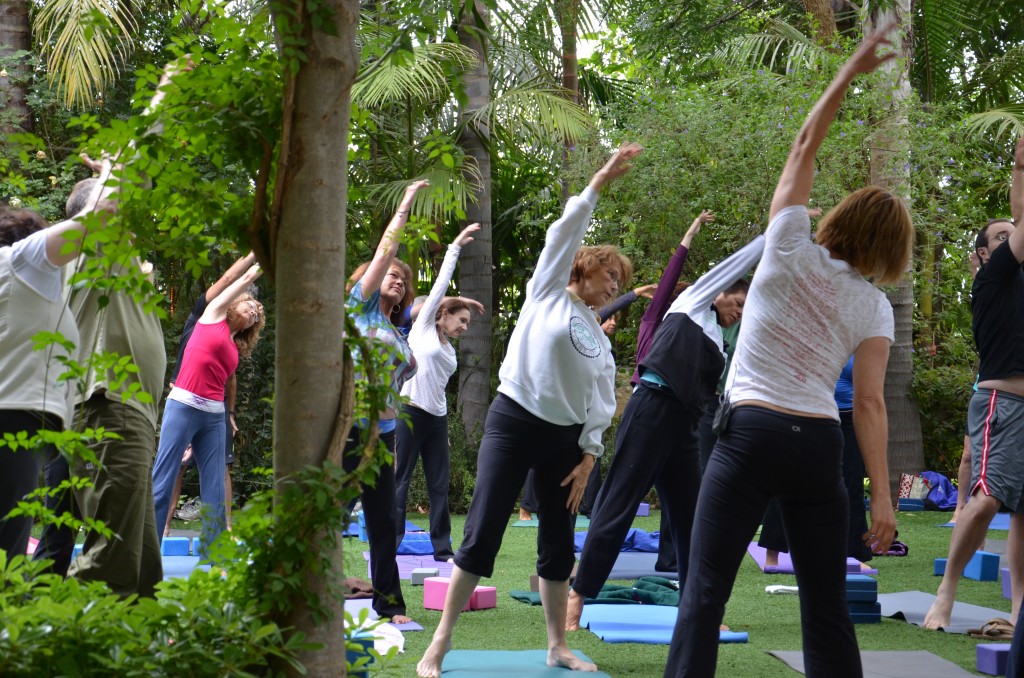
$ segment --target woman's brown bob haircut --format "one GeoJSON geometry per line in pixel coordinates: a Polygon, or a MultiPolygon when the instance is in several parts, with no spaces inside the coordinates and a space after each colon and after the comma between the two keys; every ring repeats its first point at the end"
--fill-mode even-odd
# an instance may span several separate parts
{"type": "Polygon", "coordinates": [[[442,318],[443,312],[447,311],[449,315],[456,313],[463,310],[469,311],[472,317],[472,309],[466,301],[458,297],[448,299],[444,299],[435,314],[435,323],[440,322],[442,318]]]}
{"type": "Polygon", "coordinates": [[[241,357],[247,357],[251,355],[259,339],[261,331],[265,325],[266,317],[263,305],[251,295],[247,293],[243,293],[234,300],[227,310],[227,320],[230,325],[237,315],[235,307],[242,303],[252,302],[257,306],[258,319],[252,326],[236,333],[233,340],[241,357]]]}
{"type": "MultiPolygon", "coordinates": [[[[390,311],[389,320],[397,327],[402,324],[404,312],[414,302],[416,295],[416,289],[412,281],[412,272],[410,266],[398,259],[394,259],[390,268],[398,268],[405,283],[405,293],[403,299],[390,311]]],[[[363,277],[371,262],[364,262],[358,266],[350,276],[346,285],[346,293],[350,293],[356,282],[363,277]]]]}
{"type": "Polygon", "coordinates": [[[869,186],[852,193],[826,214],[820,222],[816,237],[818,243],[849,264],[864,276],[872,278],[875,285],[890,285],[898,282],[908,269],[914,241],[914,231],[909,210],[900,198],[887,190],[876,186],[869,186]]]}
{"type": "Polygon", "coordinates": [[[570,284],[583,280],[594,270],[600,267],[613,267],[619,271],[618,285],[620,290],[627,288],[633,272],[633,268],[630,259],[622,254],[616,246],[609,245],[581,247],[576,253],[572,266],[569,280],[570,284]]]}

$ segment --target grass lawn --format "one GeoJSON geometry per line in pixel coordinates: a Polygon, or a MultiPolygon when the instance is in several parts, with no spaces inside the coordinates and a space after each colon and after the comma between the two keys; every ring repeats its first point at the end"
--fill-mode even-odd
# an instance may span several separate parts
{"type": "MultiPolygon", "coordinates": [[[[768,584],[796,584],[793,575],[764,575],[750,557],[745,557],[724,620],[733,630],[749,632],[749,644],[722,644],[719,652],[718,675],[766,678],[777,676],[791,678],[797,674],[766,652],[770,650],[799,650],[801,646],[798,598],[764,593],[768,584]]],[[[536,529],[508,528],[505,534],[492,579],[481,582],[498,588],[498,608],[463,614],[452,641],[455,649],[517,650],[546,648],[546,639],[542,610],[510,599],[509,590],[529,590],[529,575],[535,571],[536,529]]],[[[934,527],[949,520],[951,513],[907,512],[897,514],[900,539],[910,546],[907,558],[877,558],[872,562],[878,569],[879,594],[918,589],[933,594],[940,580],[932,575],[934,558],[947,556],[951,529],[934,527]]],[[[965,636],[927,631],[906,623],[883,618],[880,624],[856,625],[860,647],[865,650],[927,650],[974,672],[976,641],[965,636]]],[[[664,667],[668,646],[604,643],[587,630],[569,634],[569,646],[582,651],[611,676],[661,677],[664,667]]],[[[422,609],[422,588],[402,582],[409,615],[426,628],[425,632],[405,633],[406,650],[381,676],[415,676],[414,669],[440,618],[440,612],[422,609]]],[[[957,600],[1010,612],[1009,602],[1001,597],[1000,583],[963,580],[957,600]]],[[[361,554],[367,545],[352,538],[345,540],[346,575],[366,577],[366,565],[361,554]]],[[[650,531],[658,530],[659,518],[656,511],[649,518],[637,518],[633,526],[650,531]]],[[[465,516],[453,516],[453,533],[458,547],[465,516]]],[[[412,521],[425,528],[426,516],[409,515],[412,521]]],[[[1006,539],[1005,531],[992,531],[989,537],[1006,539]]],[[[509,526],[517,518],[510,515],[509,526]]]]}

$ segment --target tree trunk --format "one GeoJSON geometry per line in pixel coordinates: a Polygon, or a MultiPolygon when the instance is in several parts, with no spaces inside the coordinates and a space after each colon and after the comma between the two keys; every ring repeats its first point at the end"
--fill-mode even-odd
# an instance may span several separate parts
{"type": "Polygon", "coordinates": [[[835,42],[835,36],[837,29],[832,0],[803,0],[805,11],[813,16],[814,21],[815,41],[820,45],[828,48],[832,51],[838,50],[838,44],[830,48],[835,42]]]}
{"type": "MultiPolygon", "coordinates": [[[[7,134],[33,130],[33,116],[26,99],[27,85],[32,75],[26,63],[26,59],[23,55],[17,62],[6,67],[7,75],[0,78],[0,111],[4,112],[0,120],[0,132],[7,134]]],[[[16,52],[29,52],[31,48],[31,38],[28,1],[24,0],[3,0],[0,4],[0,60],[6,63],[16,52]]]]}
{"type": "MultiPolygon", "coordinates": [[[[327,6],[333,14],[326,20],[333,25],[335,36],[314,27],[305,4],[296,0],[286,8],[276,3],[274,20],[282,35],[301,27],[303,59],[285,95],[284,138],[278,166],[276,211],[278,215],[276,245],[273,250],[277,306],[274,425],[274,458],[275,486],[280,491],[289,481],[289,476],[307,466],[323,466],[333,434],[342,391],[343,371],[341,344],[344,322],[345,219],[347,198],[346,167],[351,88],[358,70],[359,54],[355,41],[359,7],[358,0],[329,0],[317,10],[322,20],[327,6]]],[[[333,614],[329,620],[315,620],[301,599],[296,599],[288,619],[278,621],[303,633],[307,642],[323,644],[321,650],[300,652],[300,659],[310,676],[343,675],[346,660],[343,603],[329,596],[329,582],[343,579],[342,546],[338,538],[331,571],[319,575],[307,573],[306,590],[316,593],[333,614]]]]}
{"type": "MultiPolygon", "coordinates": [[[[886,375],[885,396],[889,422],[888,460],[892,495],[897,496],[900,473],[917,473],[925,468],[919,409],[912,397],[913,357],[913,322],[914,304],[911,271],[887,294],[893,308],[895,323],[895,341],[892,347],[886,375]]],[[[907,64],[892,59],[880,68],[891,71],[893,85],[892,111],[879,125],[874,140],[871,161],[871,183],[889,188],[909,202],[909,134],[905,106],[911,92],[907,64]]],[[[865,34],[895,19],[906,35],[910,35],[911,21],[910,0],[897,0],[889,10],[871,12],[865,34]]]]}
{"type": "MultiPolygon", "coordinates": [[[[564,95],[575,104],[580,104],[577,41],[577,26],[579,10],[579,0],[557,0],[556,9],[562,44],[562,86],[564,95]]],[[[569,197],[569,185],[564,173],[560,180],[561,190],[561,201],[564,206],[567,202],[569,197]]],[[[568,167],[571,141],[567,140],[563,149],[563,170],[568,167]]]]}
{"type": "MultiPolygon", "coordinates": [[[[459,399],[465,431],[474,445],[482,433],[491,394],[491,344],[493,308],[491,303],[493,279],[492,260],[491,185],[491,164],[488,146],[489,130],[485,125],[467,126],[461,134],[459,142],[467,157],[475,164],[480,176],[479,186],[471,176],[466,178],[474,187],[474,193],[467,205],[467,223],[479,222],[481,228],[461,255],[459,284],[461,294],[484,303],[487,307],[483,316],[473,318],[469,328],[460,341],[459,369],[460,379],[459,399]]],[[[488,10],[484,0],[476,0],[471,12],[468,3],[459,24],[458,35],[461,43],[475,51],[478,65],[463,75],[463,83],[468,98],[461,112],[463,119],[487,105],[490,99],[489,73],[486,47],[480,36],[488,30],[488,10]]]]}

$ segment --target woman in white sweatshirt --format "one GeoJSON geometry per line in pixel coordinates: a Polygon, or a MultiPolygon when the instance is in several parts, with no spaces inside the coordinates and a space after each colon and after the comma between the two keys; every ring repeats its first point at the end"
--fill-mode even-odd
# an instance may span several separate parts
{"type": "Polygon", "coordinates": [[[466,227],[448,248],[429,295],[423,304],[408,336],[408,343],[417,359],[417,373],[402,386],[401,394],[409,400],[402,408],[403,417],[399,417],[397,428],[396,456],[396,541],[400,544],[405,532],[407,499],[410,482],[418,459],[422,456],[430,508],[430,536],[436,561],[447,561],[452,558],[450,515],[448,505],[450,470],[447,409],[445,388],[457,365],[456,352],[450,340],[457,338],[468,329],[472,308],[466,299],[444,298],[462,248],[473,240],[472,234],[481,228],[475,223],[466,227]]]}
{"type": "Polygon", "coordinates": [[[481,576],[491,576],[507,521],[530,468],[535,470],[534,488],[540,508],[537,569],[548,637],[547,665],[594,671],[595,666],[576,657],[567,647],[564,628],[569,576],[574,561],[573,542],[575,516],[595,460],[603,453],[602,434],[615,411],[614,368],[610,343],[601,330],[596,310],[614,299],[633,271],[629,260],[612,247],[580,247],[599,191],[608,183],[626,173],[641,147],[626,143],[617,150],[580,195],[569,200],[562,217],[550,227],[499,375],[498,395],[490,407],[479,452],[476,485],[439,626],[417,668],[418,676],[437,678],[449,647],[454,626],[481,576]]]}

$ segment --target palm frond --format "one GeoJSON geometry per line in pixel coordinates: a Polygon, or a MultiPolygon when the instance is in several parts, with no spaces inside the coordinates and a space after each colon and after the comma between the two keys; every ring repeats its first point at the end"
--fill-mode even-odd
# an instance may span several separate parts
{"type": "Polygon", "coordinates": [[[1024,134],[1024,105],[1009,105],[970,115],[965,120],[968,133],[978,136],[993,137],[997,139],[1007,136],[1011,139],[1024,134]]]}
{"type": "Polygon", "coordinates": [[[961,42],[960,38],[966,32],[974,32],[975,9],[969,0],[920,0],[915,3],[914,32],[914,65],[923,98],[927,101],[933,101],[943,88],[943,84],[949,80],[948,72],[963,63],[963,49],[957,49],[961,42]]]}
{"type": "Polygon", "coordinates": [[[47,77],[51,83],[57,81],[65,106],[89,106],[94,100],[117,76],[120,63],[124,63],[132,50],[132,33],[138,28],[134,16],[140,4],[137,0],[53,0],[44,4],[35,17],[33,29],[40,46],[40,54],[47,60],[47,77]]]}
{"type": "Polygon", "coordinates": [[[470,68],[476,61],[472,50],[454,43],[429,43],[413,47],[411,58],[401,58],[398,54],[363,68],[364,73],[370,72],[370,76],[357,81],[352,90],[353,101],[362,107],[371,108],[411,98],[422,101],[440,98],[449,91],[449,75],[445,65],[453,64],[460,68],[470,68]]]}
{"type": "Polygon", "coordinates": [[[553,136],[566,143],[571,143],[581,138],[594,123],[589,113],[565,97],[563,90],[533,80],[511,88],[490,101],[488,105],[471,113],[465,121],[472,126],[484,125],[493,130],[499,128],[528,130],[533,134],[544,137],[553,136]]]}
{"type": "Polygon", "coordinates": [[[772,18],[767,21],[766,32],[742,36],[728,42],[708,57],[699,60],[698,63],[706,63],[746,68],[759,67],[775,70],[784,68],[788,71],[809,70],[817,70],[829,57],[828,53],[810,37],[791,24],[778,18],[772,18]]]}

